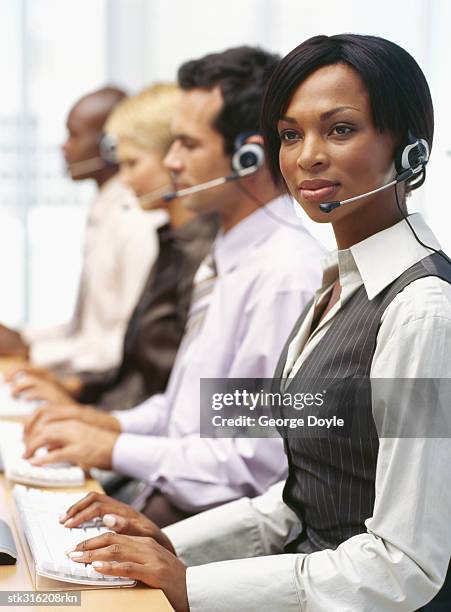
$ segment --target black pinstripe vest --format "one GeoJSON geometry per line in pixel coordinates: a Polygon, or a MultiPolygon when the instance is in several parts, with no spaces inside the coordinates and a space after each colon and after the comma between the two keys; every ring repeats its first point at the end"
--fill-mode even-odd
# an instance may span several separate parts
{"type": "MultiPolygon", "coordinates": [[[[382,314],[398,293],[413,281],[428,276],[436,276],[451,283],[451,265],[437,254],[432,254],[410,268],[370,301],[362,285],[339,312],[322,339],[302,365],[288,386],[290,394],[303,390],[316,379],[327,379],[330,384],[327,389],[328,397],[326,415],[323,407],[316,408],[318,417],[330,416],[347,410],[352,412],[353,436],[345,437],[332,432],[326,437],[285,437],[285,448],[289,463],[289,472],[284,491],[284,502],[298,515],[299,523],[290,534],[286,544],[286,552],[311,552],[328,548],[335,549],[340,543],[357,534],[366,532],[364,521],[372,515],[375,499],[375,475],[379,443],[376,428],[373,420],[370,385],[363,385],[363,393],[357,393],[356,387],[364,380],[368,381],[382,314]]],[[[296,335],[308,311],[307,307],[296,324],[279,361],[275,375],[276,380],[281,378],[290,342],[296,335]]]]}

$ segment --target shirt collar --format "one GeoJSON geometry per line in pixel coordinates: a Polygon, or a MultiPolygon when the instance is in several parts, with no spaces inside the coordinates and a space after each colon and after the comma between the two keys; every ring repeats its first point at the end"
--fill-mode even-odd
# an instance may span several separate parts
{"type": "Polygon", "coordinates": [[[269,202],[245,218],[227,232],[219,231],[215,241],[213,250],[215,263],[219,275],[224,274],[236,267],[240,262],[245,260],[248,253],[259,244],[264,242],[276,229],[280,227],[281,220],[294,216],[291,201],[286,195],[282,195],[269,202]]]}
{"type": "MultiPolygon", "coordinates": [[[[364,285],[369,300],[371,300],[409,268],[431,254],[430,250],[419,244],[405,220],[403,220],[392,226],[371,236],[347,249],[336,251],[328,257],[324,271],[321,292],[339,276],[342,287],[357,283],[364,285]]],[[[421,241],[435,249],[440,249],[440,245],[436,238],[419,213],[409,215],[409,221],[421,241]]]]}
{"type": "MultiPolygon", "coordinates": [[[[431,250],[424,247],[417,241],[406,221],[402,220],[393,226],[374,235],[355,245],[350,249],[363,281],[369,299],[371,300],[409,268],[431,254],[431,250]]],[[[427,245],[439,250],[441,246],[432,231],[418,212],[408,216],[410,224],[420,240],[427,245]]]]}

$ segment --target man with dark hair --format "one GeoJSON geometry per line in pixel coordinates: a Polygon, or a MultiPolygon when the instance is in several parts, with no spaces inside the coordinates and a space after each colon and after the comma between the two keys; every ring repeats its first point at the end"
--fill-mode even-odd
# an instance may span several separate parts
{"type": "Polygon", "coordinates": [[[268,53],[261,49],[242,46],[229,49],[222,53],[213,53],[200,59],[189,61],[181,66],[178,76],[180,86],[184,90],[220,88],[223,101],[222,107],[213,121],[213,125],[222,135],[224,139],[224,149],[227,154],[234,154],[236,136],[244,131],[249,132],[259,132],[260,114],[262,99],[262,89],[279,59],[278,55],[268,53]]]}
{"type": "Polygon", "coordinates": [[[33,365],[52,369],[61,373],[79,372],[85,370],[103,370],[116,365],[119,361],[127,321],[138,298],[148,271],[157,251],[156,225],[162,220],[153,213],[146,215],[135,206],[131,192],[125,188],[116,175],[118,166],[102,158],[101,143],[103,126],[110,112],[127,94],[116,87],[105,87],[86,95],[77,101],[70,111],[66,122],[68,135],[62,147],[69,174],[74,181],[90,179],[94,181],[99,191],[88,216],[82,271],[75,310],[70,323],[49,328],[26,327],[20,333],[0,325],[0,355],[28,358],[33,365]]]}
{"type": "MultiPolygon", "coordinates": [[[[281,440],[277,438],[211,439],[200,437],[200,378],[266,378],[272,375],[278,355],[300,308],[306,304],[319,281],[318,272],[323,250],[294,216],[291,201],[275,187],[265,165],[240,180],[229,181],[211,191],[205,190],[187,195],[184,201],[187,207],[200,213],[217,211],[221,228],[210,255],[196,273],[191,308],[184,337],[165,393],[154,396],[136,408],[107,415],[85,408],[69,412],[66,418],[78,417],[78,422],[54,421],[65,417],[53,410],[43,410],[36,417],[27,438],[27,451],[30,458],[39,446],[51,444],[60,448],[48,454],[49,461],[64,459],[124,473],[147,482],[141,497],[145,513],[159,524],[164,525],[245,494],[255,496],[286,475],[286,463],[281,440]]],[[[173,121],[174,141],[166,157],[166,164],[172,173],[176,190],[191,187],[232,173],[232,162],[237,169],[236,151],[244,142],[255,145],[255,156],[262,155],[262,138],[257,129],[264,84],[278,58],[259,49],[240,47],[185,64],[180,71],[181,99],[173,121]],[[234,128],[230,129],[224,118],[233,114],[234,128]]]]}

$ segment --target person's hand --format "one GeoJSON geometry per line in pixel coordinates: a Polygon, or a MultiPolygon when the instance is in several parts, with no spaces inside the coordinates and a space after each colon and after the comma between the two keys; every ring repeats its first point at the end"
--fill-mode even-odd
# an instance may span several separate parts
{"type": "Polygon", "coordinates": [[[30,417],[26,420],[24,428],[24,439],[27,442],[36,430],[41,428],[46,424],[59,421],[76,420],[95,427],[120,433],[121,429],[118,419],[106,412],[100,411],[94,408],[73,402],[72,404],[67,404],[63,405],[57,404],[52,404],[38,408],[34,411],[30,417]]]}
{"type": "Polygon", "coordinates": [[[93,467],[104,469],[110,469],[112,464],[112,453],[119,433],[99,429],[74,420],[67,420],[60,422],[51,422],[40,428],[36,428],[33,432],[25,441],[26,448],[24,458],[29,459],[31,464],[37,466],[45,465],[50,463],[67,462],[78,465],[87,470],[93,467]],[[47,454],[37,457],[32,457],[37,449],[45,446],[48,450],[47,454]]]}
{"type": "Polygon", "coordinates": [[[8,368],[4,373],[4,378],[5,382],[14,384],[18,383],[23,375],[28,375],[32,377],[37,378],[52,384],[59,388],[71,398],[77,398],[80,394],[83,388],[83,382],[79,376],[74,376],[60,377],[55,374],[46,368],[35,366],[27,363],[16,364],[8,368]]]}
{"type": "Polygon", "coordinates": [[[90,521],[98,517],[102,519],[104,525],[118,533],[129,535],[145,537],[151,537],[174,555],[175,551],[169,539],[155,523],[127,504],[114,499],[102,493],[96,492],[90,492],[85,497],[68,508],[65,514],[60,517],[60,523],[69,528],[79,527],[82,523],[90,521]]]}
{"type": "Polygon", "coordinates": [[[10,367],[4,372],[4,376],[5,382],[13,382],[16,377],[20,377],[20,375],[25,374],[40,378],[47,381],[57,383],[59,379],[56,375],[46,368],[35,366],[31,364],[27,363],[21,364],[15,364],[10,367]]]}
{"type": "Polygon", "coordinates": [[[27,400],[40,400],[55,403],[75,403],[72,398],[60,385],[38,377],[28,374],[23,374],[15,377],[10,383],[12,395],[21,397],[27,400]]]}
{"type": "Polygon", "coordinates": [[[29,353],[29,348],[22,338],[19,332],[13,330],[1,324],[0,325],[0,356],[13,356],[28,359],[29,353]]]}
{"type": "Polygon", "coordinates": [[[180,560],[152,538],[122,535],[109,532],[80,543],[72,550],[66,552],[72,561],[82,563],[91,563],[96,571],[103,574],[113,576],[120,576],[141,581],[151,587],[162,589],[174,609],[178,612],[189,612],[189,607],[186,582],[186,567],[180,560]]]}

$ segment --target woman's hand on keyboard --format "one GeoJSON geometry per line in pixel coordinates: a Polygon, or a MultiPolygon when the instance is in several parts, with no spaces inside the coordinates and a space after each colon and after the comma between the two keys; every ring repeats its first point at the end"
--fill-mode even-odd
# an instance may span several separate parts
{"type": "Polygon", "coordinates": [[[104,525],[118,533],[136,536],[151,537],[175,555],[175,551],[169,539],[163,531],[149,519],[129,505],[98,492],[91,492],[82,499],[70,507],[64,515],[60,517],[60,521],[65,527],[72,528],[77,527],[98,517],[102,519],[104,525]]]}
{"type": "Polygon", "coordinates": [[[77,420],[90,425],[111,431],[120,432],[120,425],[118,419],[107,413],[91,407],[74,403],[69,405],[53,404],[36,409],[30,417],[26,420],[24,431],[24,438],[26,442],[35,430],[40,428],[45,424],[53,422],[68,420],[77,420]]]}
{"type": "Polygon", "coordinates": [[[85,469],[96,467],[103,469],[111,469],[113,449],[119,433],[93,427],[79,421],[67,420],[59,422],[51,422],[42,427],[36,428],[25,440],[26,449],[23,457],[36,466],[40,466],[53,463],[68,462],[80,466],[85,469]],[[49,451],[44,456],[32,457],[37,449],[45,446],[49,451]]]}
{"type": "Polygon", "coordinates": [[[75,562],[92,564],[97,572],[113,576],[122,576],[140,581],[154,588],[159,588],[163,590],[170,603],[177,612],[189,612],[186,583],[186,567],[177,557],[162,546],[152,538],[121,535],[110,532],[79,543],[74,550],[69,552],[68,556],[75,562]]]}

